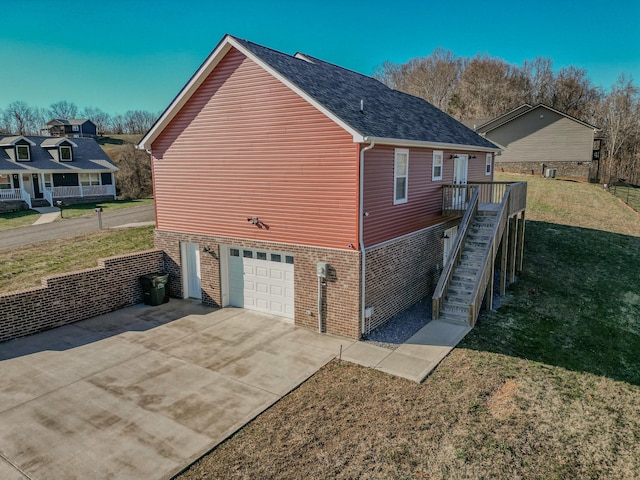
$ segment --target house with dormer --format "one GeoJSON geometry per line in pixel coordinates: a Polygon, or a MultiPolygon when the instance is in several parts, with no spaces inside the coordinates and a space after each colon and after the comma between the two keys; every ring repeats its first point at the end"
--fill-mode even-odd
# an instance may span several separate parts
{"type": "Polygon", "coordinates": [[[40,136],[6,135],[0,137],[0,211],[18,210],[38,206],[53,206],[58,201],[68,204],[108,200],[116,199],[115,174],[118,168],[93,138],[44,137],[40,136]]]}

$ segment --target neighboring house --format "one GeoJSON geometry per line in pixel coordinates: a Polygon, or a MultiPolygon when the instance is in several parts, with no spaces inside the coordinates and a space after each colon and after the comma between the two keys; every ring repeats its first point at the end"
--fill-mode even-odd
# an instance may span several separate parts
{"type": "Polygon", "coordinates": [[[88,119],[53,119],[46,124],[42,129],[42,133],[43,133],[49,136],[84,137],[96,137],[98,133],[96,124],[88,119]]]}
{"type": "Polygon", "coordinates": [[[473,191],[459,185],[481,181],[491,185],[493,159],[498,147],[423,100],[391,89],[374,79],[306,55],[292,56],[226,35],[137,146],[152,154],[156,219],[155,245],[165,251],[172,296],[197,298],[210,305],[244,307],[284,317],[298,325],[357,338],[433,292],[443,264],[443,257],[473,191]],[[452,204],[459,206],[452,216],[445,216],[452,204]]]}
{"type": "Polygon", "coordinates": [[[116,195],[114,173],[119,170],[93,138],[75,138],[31,136],[0,136],[0,211],[18,210],[35,206],[50,206],[61,200],[65,204],[79,203],[115,199],[116,195]]]}
{"type": "Polygon", "coordinates": [[[555,169],[557,176],[577,178],[585,180],[596,177],[598,160],[593,158],[594,132],[598,131],[597,127],[542,104],[535,106],[524,104],[500,116],[477,126],[476,131],[502,148],[502,153],[496,159],[496,168],[502,171],[543,175],[548,175],[547,169],[555,169]]]}

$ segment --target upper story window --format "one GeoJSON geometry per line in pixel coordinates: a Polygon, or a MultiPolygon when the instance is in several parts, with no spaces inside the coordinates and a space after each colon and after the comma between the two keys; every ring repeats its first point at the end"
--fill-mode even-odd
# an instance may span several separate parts
{"type": "Polygon", "coordinates": [[[442,174],[443,168],[443,151],[433,151],[432,170],[432,180],[442,180],[443,172],[442,174]]]}
{"type": "Polygon", "coordinates": [[[64,145],[59,147],[60,155],[60,160],[63,161],[72,161],[72,147],[70,146],[64,146],[64,145]]]}
{"type": "Polygon", "coordinates": [[[488,153],[487,152],[486,156],[485,175],[491,175],[492,171],[492,154],[488,153]]]}
{"type": "Polygon", "coordinates": [[[16,159],[20,161],[29,161],[30,159],[30,150],[28,145],[16,145],[16,159]]]}
{"type": "Polygon", "coordinates": [[[77,125],[72,125],[72,131],[74,132],[78,132],[79,130],[79,126],[77,125]]]}
{"type": "Polygon", "coordinates": [[[408,175],[409,153],[409,149],[399,149],[395,149],[394,174],[394,204],[406,203],[408,199],[408,175]]]}

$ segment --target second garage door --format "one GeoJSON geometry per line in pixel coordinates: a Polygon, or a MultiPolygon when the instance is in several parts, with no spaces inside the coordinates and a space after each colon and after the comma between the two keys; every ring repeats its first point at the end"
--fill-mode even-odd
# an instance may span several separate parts
{"type": "Polygon", "coordinates": [[[285,253],[262,250],[230,247],[229,252],[229,305],[255,310],[285,317],[290,319],[294,319],[294,256],[285,253]]]}

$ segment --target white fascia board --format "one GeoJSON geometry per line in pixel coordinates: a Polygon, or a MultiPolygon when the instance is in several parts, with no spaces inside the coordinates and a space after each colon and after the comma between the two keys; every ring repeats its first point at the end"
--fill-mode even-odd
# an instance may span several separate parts
{"type": "Polygon", "coordinates": [[[149,150],[154,141],[196,91],[231,48],[235,48],[289,88],[353,136],[354,142],[358,143],[362,142],[363,136],[349,125],[331,112],[302,90],[251,52],[229,35],[226,35],[220,43],[200,67],[149,131],[136,146],[139,149],[149,150]]]}
{"type": "Polygon", "coordinates": [[[435,142],[387,138],[373,137],[365,137],[363,143],[370,143],[372,140],[377,145],[391,145],[401,147],[406,147],[427,148],[439,150],[473,151],[475,152],[479,151],[483,152],[496,153],[502,149],[495,147],[496,148],[459,144],[455,144],[435,142]]]}

